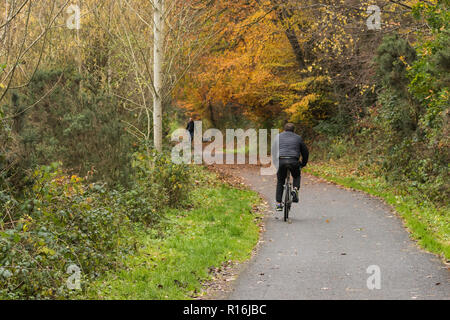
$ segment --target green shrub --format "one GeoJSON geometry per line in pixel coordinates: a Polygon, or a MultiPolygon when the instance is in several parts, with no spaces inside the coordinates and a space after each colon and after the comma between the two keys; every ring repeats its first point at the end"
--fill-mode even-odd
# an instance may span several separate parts
{"type": "MultiPolygon", "coordinates": [[[[187,203],[189,196],[192,180],[189,166],[184,164],[174,164],[171,160],[169,155],[164,153],[149,156],[144,153],[136,153],[134,158],[133,165],[136,177],[135,179],[136,183],[135,188],[140,194],[139,196],[147,202],[152,204],[153,212],[145,210],[135,214],[142,217],[137,220],[148,222],[154,220],[153,213],[166,207],[174,208],[175,207],[181,207],[187,203]]],[[[130,216],[134,220],[136,217],[130,216]]]]}
{"type": "Polygon", "coordinates": [[[12,299],[22,298],[35,299],[68,297],[69,293],[66,283],[67,277],[66,270],[69,265],[74,264],[78,266],[84,279],[92,278],[104,271],[115,266],[121,254],[127,252],[127,245],[121,236],[129,224],[127,216],[119,213],[115,210],[111,196],[101,184],[82,184],[83,180],[76,176],[67,176],[59,168],[58,163],[35,171],[33,188],[28,191],[14,216],[21,216],[18,220],[12,222],[8,229],[3,229],[0,233],[0,297],[12,299]]]}
{"type": "Polygon", "coordinates": [[[87,85],[90,80],[89,76],[83,80],[85,86],[80,90],[80,76],[74,68],[69,66],[64,69],[48,69],[44,67],[36,72],[29,85],[13,93],[10,100],[0,107],[0,117],[5,116],[10,118],[1,122],[5,128],[0,129],[0,158],[0,169],[9,171],[11,176],[17,177],[10,181],[17,186],[21,184],[22,173],[27,170],[31,171],[41,165],[46,165],[54,161],[61,161],[65,167],[81,176],[89,174],[98,181],[104,181],[111,185],[125,185],[130,182],[131,172],[131,156],[135,151],[133,145],[136,139],[126,131],[125,121],[139,127],[135,115],[122,109],[120,102],[105,90],[87,85]],[[26,106],[33,105],[36,101],[40,101],[35,107],[26,109],[26,106]]]}
{"type": "Polygon", "coordinates": [[[66,283],[68,276],[67,267],[74,264],[81,269],[83,284],[106,271],[120,266],[121,257],[132,250],[132,243],[124,235],[129,233],[134,223],[143,223],[147,226],[154,226],[168,209],[187,205],[191,188],[190,166],[173,164],[168,156],[163,154],[149,157],[142,153],[137,153],[133,162],[134,175],[129,178],[134,181],[131,187],[115,190],[107,188],[104,184],[88,183],[76,175],[68,175],[63,172],[59,163],[37,169],[29,179],[30,188],[26,188],[22,196],[17,198],[5,188],[0,193],[0,203],[3,213],[0,222],[0,298],[9,299],[29,299],[66,298],[71,295],[66,283]]]}

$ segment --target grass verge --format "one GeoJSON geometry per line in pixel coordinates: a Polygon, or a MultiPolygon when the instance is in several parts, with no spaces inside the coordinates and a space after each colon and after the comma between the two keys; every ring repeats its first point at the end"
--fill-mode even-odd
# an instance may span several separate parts
{"type": "Polygon", "coordinates": [[[309,164],[305,171],[314,175],[347,187],[363,191],[367,193],[384,199],[386,203],[394,207],[404,220],[406,225],[410,232],[413,239],[417,240],[418,244],[428,251],[439,255],[448,261],[450,260],[450,214],[448,208],[438,208],[430,202],[421,201],[416,198],[414,194],[405,190],[400,190],[389,184],[381,177],[376,177],[369,174],[359,175],[355,174],[354,166],[348,163],[331,161],[329,162],[317,162],[309,164]]]}
{"type": "Polygon", "coordinates": [[[177,210],[170,210],[167,214],[167,218],[157,229],[139,229],[130,236],[135,237],[138,244],[137,253],[124,259],[125,268],[118,271],[112,272],[90,284],[82,298],[90,299],[189,299],[201,292],[201,282],[210,279],[209,268],[216,267],[227,261],[243,261],[250,258],[252,250],[257,243],[259,237],[258,216],[253,213],[253,206],[260,203],[258,195],[252,191],[236,189],[221,183],[216,183],[205,187],[198,187],[192,194],[193,209],[181,211],[177,210]]]}

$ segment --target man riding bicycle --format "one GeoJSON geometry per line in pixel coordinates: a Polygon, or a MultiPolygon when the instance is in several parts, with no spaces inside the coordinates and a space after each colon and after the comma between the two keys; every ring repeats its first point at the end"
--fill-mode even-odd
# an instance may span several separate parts
{"type": "Polygon", "coordinates": [[[278,158],[277,184],[276,193],[276,211],[282,211],[283,209],[282,201],[283,189],[287,175],[288,168],[293,177],[293,185],[294,189],[292,193],[292,201],[297,203],[299,201],[298,192],[300,188],[301,173],[300,169],[308,164],[309,152],[307,147],[300,136],[294,133],[295,127],[293,123],[287,123],[284,128],[284,132],[280,133],[275,140],[272,150],[272,155],[278,158]],[[302,157],[302,161],[300,162],[300,156],[302,157]]]}

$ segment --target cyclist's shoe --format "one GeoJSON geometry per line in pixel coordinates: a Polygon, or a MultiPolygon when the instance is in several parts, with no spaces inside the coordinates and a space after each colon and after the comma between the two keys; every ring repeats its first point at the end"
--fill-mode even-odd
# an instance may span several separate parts
{"type": "Polygon", "coordinates": [[[277,203],[276,206],[276,211],[282,211],[283,209],[283,205],[281,203],[277,203]]]}
{"type": "Polygon", "coordinates": [[[295,189],[292,192],[292,200],[294,203],[298,203],[299,202],[298,191],[299,190],[295,189]]]}

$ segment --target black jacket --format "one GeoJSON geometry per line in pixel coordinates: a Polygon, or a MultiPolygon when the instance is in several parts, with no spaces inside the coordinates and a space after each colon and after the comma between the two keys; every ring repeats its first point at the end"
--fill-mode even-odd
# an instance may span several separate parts
{"type": "Polygon", "coordinates": [[[272,156],[277,158],[284,157],[291,157],[299,159],[302,157],[301,165],[306,166],[308,162],[309,152],[307,147],[300,136],[292,132],[286,131],[279,134],[276,138],[272,147],[272,156]]]}

